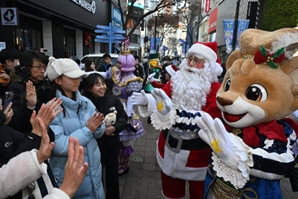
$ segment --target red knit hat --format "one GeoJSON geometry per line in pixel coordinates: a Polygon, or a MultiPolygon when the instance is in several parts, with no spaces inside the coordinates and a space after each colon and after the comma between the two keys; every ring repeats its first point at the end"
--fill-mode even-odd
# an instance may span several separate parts
{"type": "Polygon", "coordinates": [[[169,66],[165,66],[167,67],[165,68],[167,72],[168,73],[172,76],[175,75],[175,74],[178,69],[175,65],[167,65],[169,66]]]}

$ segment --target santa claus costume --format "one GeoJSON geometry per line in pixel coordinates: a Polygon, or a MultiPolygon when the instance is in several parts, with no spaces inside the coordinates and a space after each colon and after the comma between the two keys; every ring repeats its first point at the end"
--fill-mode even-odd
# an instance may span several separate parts
{"type": "MultiPolygon", "coordinates": [[[[221,66],[216,62],[218,57],[216,53],[217,45],[215,41],[208,43],[196,43],[188,50],[187,57],[181,64],[175,76],[171,78],[170,83],[161,89],[154,88],[153,93],[154,98],[150,94],[145,94],[147,98],[147,106],[139,106],[140,114],[145,117],[151,114],[152,123],[155,128],[161,130],[156,149],[157,160],[161,170],[162,189],[163,197],[167,199],[176,199],[185,198],[186,194],[186,182],[188,182],[190,199],[199,199],[203,197],[204,182],[211,153],[210,147],[198,136],[199,127],[195,125],[194,118],[199,115],[191,114],[192,111],[205,111],[214,117],[221,117],[219,110],[216,104],[216,93],[220,86],[217,77],[221,74],[222,70],[221,66]],[[165,97],[163,101],[167,101],[172,105],[168,111],[164,111],[164,105],[160,104],[155,93],[159,93],[165,97]],[[196,65],[201,65],[201,67],[196,67],[196,65]]],[[[134,104],[141,105],[137,101],[141,94],[137,94],[133,96],[134,104]]]]}

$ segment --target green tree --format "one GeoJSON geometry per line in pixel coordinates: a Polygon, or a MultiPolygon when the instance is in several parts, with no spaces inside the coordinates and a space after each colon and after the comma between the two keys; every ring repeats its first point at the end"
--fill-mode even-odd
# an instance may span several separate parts
{"type": "Polygon", "coordinates": [[[296,0],[266,0],[265,3],[263,16],[262,23],[262,28],[263,30],[272,31],[282,28],[291,27],[296,27],[298,22],[298,1],[296,0]]]}

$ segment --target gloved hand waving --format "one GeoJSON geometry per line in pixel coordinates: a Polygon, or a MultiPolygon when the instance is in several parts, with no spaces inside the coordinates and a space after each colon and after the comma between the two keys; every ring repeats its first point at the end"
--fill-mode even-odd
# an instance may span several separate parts
{"type": "Polygon", "coordinates": [[[172,106],[172,102],[171,100],[165,92],[161,89],[155,88],[151,93],[154,98],[155,98],[156,102],[157,110],[163,115],[164,115],[168,114],[171,110],[172,106]]]}
{"type": "Polygon", "coordinates": [[[144,90],[140,91],[142,92],[135,92],[131,95],[130,99],[131,97],[131,101],[132,105],[142,105],[144,106],[148,104],[148,100],[146,94],[144,90]]]}
{"type": "Polygon", "coordinates": [[[151,83],[155,81],[154,76],[157,74],[155,72],[151,74],[147,77],[147,82],[151,83]]]}
{"type": "Polygon", "coordinates": [[[210,146],[215,154],[224,161],[229,159],[232,155],[232,145],[229,139],[228,134],[229,134],[222,123],[218,118],[214,119],[208,114],[204,112],[202,112],[200,118],[199,116],[196,120],[197,125],[202,129],[199,132],[199,136],[210,146]]]}

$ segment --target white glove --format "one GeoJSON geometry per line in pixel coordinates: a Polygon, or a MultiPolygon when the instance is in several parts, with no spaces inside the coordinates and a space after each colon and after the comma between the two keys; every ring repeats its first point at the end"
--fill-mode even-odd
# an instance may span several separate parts
{"type": "MultiPolygon", "coordinates": [[[[233,164],[235,162],[229,160],[233,157],[233,155],[232,144],[229,138],[229,134],[226,130],[220,119],[216,118],[213,121],[213,119],[208,113],[202,112],[201,113],[201,117],[197,117],[196,120],[197,125],[202,129],[199,131],[199,135],[203,141],[204,141],[211,147],[213,151],[216,155],[218,157],[225,163],[229,164],[233,164]]],[[[238,164],[237,165],[236,163],[235,168],[237,168],[238,164]]]]}
{"type": "Polygon", "coordinates": [[[172,102],[170,98],[167,95],[162,89],[155,88],[151,93],[154,98],[155,98],[156,102],[157,110],[163,115],[167,115],[171,110],[172,106],[172,102]]]}
{"type": "Polygon", "coordinates": [[[224,126],[222,122],[217,118],[213,120],[209,114],[201,111],[201,117],[196,117],[196,123],[201,129],[199,132],[199,136],[211,147],[215,155],[212,157],[213,161],[214,170],[217,172],[217,176],[221,177],[225,180],[231,182],[234,187],[238,189],[243,188],[249,179],[250,169],[253,165],[253,160],[251,148],[245,144],[241,138],[233,134],[226,131],[224,126]]]}
{"type": "Polygon", "coordinates": [[[154,82],[155,81],[154,76],[157,74],[155,72],[151,74],[147,77],[147,81],[150,83],[154,82]]]}
{"type": "Polygon", "coordinates": [[[133,92],[133,93],[130,98],[131,100],[131,104],[134,105],[143,105],[143,106],[148,104],[148,100],[145,92],[144,91],[143,89],[140,93],[138,92],[133,92]]]}

